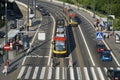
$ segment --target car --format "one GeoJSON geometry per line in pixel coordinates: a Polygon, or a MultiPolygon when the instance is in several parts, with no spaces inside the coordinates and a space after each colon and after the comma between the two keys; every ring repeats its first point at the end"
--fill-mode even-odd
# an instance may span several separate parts
{"type": "Polygon", "coordinates": [[[96,45],[97,49],[96,48],[97,53],[101,53],[102,51],[107,49],[105,45],[102,43],[97,43],[97,47],[96,45]]]}
{"type": "Polygon", "coordinates": [[[0,38],[4,38],[5,36],[5,32],[1,31],[0,32],[0,38]]]}
{"type": "Polygon", "coordinates": [[[59,34],[63,33],[64,34],[65,29],[63,28],[57,28],[56,33],[61,33],[59,34]]]}
{"type": "Polygon", "coordinates": [[[102,61],[112,61],[111,51],[109,50],[106,50],[102,51],[102,53],[100,55],[102,61]]]}
{"type": "Polygon", "coordinates": [[[18,27],[14,24],[11,24],[10,27],[12,29],[16,29],[18,27]]]}
{"type": "Polygon", "coordinates": [[[56,26],[59,27],[64,27],[65,26],[65,22],[63,18],[58,18],[56,21],[56,26]]]}
{"type": "Polygon", "coordinates": [[[50,16],[49,12],[47,11],[49,10],[43,9],[42,8],[41,13],[43,16],[50,16]]]}
{"type": "Polygon", "coordinates": [[[107,72],[107,78],[110,80],[120,80],[120,70],[114,69],[108,69],[107,72]]]}

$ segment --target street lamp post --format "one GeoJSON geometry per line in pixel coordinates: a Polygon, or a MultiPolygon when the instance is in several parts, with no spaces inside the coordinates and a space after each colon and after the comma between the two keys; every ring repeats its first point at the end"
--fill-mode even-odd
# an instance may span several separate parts
{"type": "MultiPolygon", "coordinates": [[[[5,44],[8,44],[8,33],[7,35],[8,30],[7,19],[7,0],[6,0],[5,5],[5,27],[6,35],[5,40],[5,44]]],[[[8,51],[5,51],[6,55],[6,62],[8,59],[8,51]]]]}
{"type": "Polygon", "coordinates": [[[93,11],[93,18],[95,18],[95,4],[96,6],[95,0],[94,0],[94,4],[93,11]]]}
{"type": "Polygon", "coordinates": [[[36,0],[35,1],[35,19],[36,17],[36,0]]]}
{"type": "Polygon", "coordinates": [[[29,28],[29,0],[28,1],[27,6],[28,4],[27,15],[27,25],[26,30],[26,34],[28,34],[29,28]]]}

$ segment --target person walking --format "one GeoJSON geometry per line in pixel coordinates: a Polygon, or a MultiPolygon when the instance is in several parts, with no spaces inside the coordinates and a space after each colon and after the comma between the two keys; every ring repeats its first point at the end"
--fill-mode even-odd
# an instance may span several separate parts
{"type": "Polygon", "coordinates": [[[55,61],[53,57],[52,60],[52,67],[55,67],[56,63],[55,65],[55,61]]]}
{"type": "Polygon", "coordinates": [[[4,68],[2,72],[3,72],[4,75],[5,73],[5,77],[7,75],[8,71],[9,64],[9,60],[8,59],[5,63],[5,64],[4,68]]]}
{"type": "Polygon", "coordinates": [[[73,66],[73,62],[71,57],[69,60],[68,68],[73,66]]]}

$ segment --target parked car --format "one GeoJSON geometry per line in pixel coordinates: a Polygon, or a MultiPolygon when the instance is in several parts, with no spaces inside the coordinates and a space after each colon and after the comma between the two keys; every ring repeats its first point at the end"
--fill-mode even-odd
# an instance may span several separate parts
{"type": "Polygon", "coordinates": [[[5,36],[5,32],[1,31],[0,32],[0,38],[4,38],[5,36]]]}
{"type": "Polygon", "coordinates": [[[112,69],[108,69],[107,74],[108,79],[111,80],[120,80],[120,70],[112,69]]]}

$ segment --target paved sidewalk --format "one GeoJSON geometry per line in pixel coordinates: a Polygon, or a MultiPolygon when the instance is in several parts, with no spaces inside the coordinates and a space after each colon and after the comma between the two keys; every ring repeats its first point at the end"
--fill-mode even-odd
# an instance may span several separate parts
{"type": "MultiPolygon", "coordinates": [[[[15,52],[16,51],[12,51],[9,55],[10,59],[10,67],[9,72],[7,76],[5,76],[2,72],[4,65],[4,63],[1,64],[0,69],[0,80],[15,80],[16,75],[17,76],[19,69],[20,65],[21,67],[22,57],[23,59],[26,55],[25,54],[26,52],[25,51],[21,51],[17,56],[15,52]]],[[[36,18],[32,19],[33,24],[31,25],[33,26],[29,27],[29,31],[30,33],[29,32],[30,41],[31,41],[36,31],[36,30],[39,26],[41,22],[42,18],[40,12],[36,10],[36,18]]]]}

